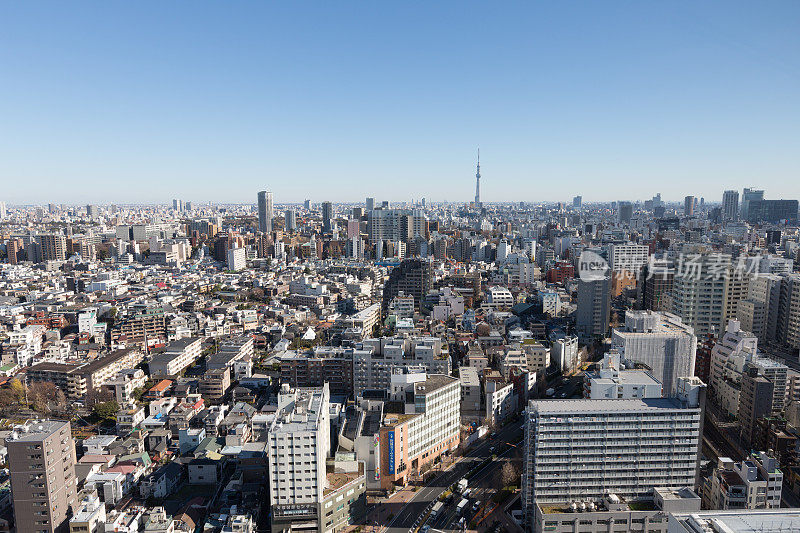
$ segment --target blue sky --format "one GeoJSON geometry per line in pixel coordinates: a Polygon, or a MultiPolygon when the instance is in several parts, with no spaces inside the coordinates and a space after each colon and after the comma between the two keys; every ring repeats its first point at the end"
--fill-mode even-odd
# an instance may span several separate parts
{"type": "Polygon", "coordinates": [[[725,188],[761,187],[769,198],[800,198],[800,2],[391,2],[175,2],[8,2],[0,4],[0,198],[10,203],[169,202],[173,196],[195,201],[254,202],[257,189],[272,189],[276,202],[376,199],[469,201],[474,194],[475,148],[481,147],[483,200],[567,200],[579,193],[587,200],[645,199],[660,191],[667,200],[693,194],[718,202],[725,188]]]}

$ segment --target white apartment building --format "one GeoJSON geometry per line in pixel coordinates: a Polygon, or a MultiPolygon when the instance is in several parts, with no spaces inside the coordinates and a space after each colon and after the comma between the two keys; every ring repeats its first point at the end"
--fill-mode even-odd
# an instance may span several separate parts
{"type": "Polygon", "coordinates": [[[486,292],[486,300],[484,305],[497,309],[505,309],[513,307],[514,303],[514,299],[512,293],[505,287],[495,286],[489,288],[486,292]]]}
{"type": "Polygon", "coordinates": [[[196,337],[191,337],[174,341],[169,344],[164,352],[156,355],[152,358],[149,364],[149,371],[150,375],[161,376],[173,376],[178,374],[197,360],[200,356],[202,352],[202,338],[196,337]]]}
{"type": "Polygon", "coordinates": [[[626,272],[637,277],[643,266],[647,264],[649,256],[649,246],[631,243],[624,244],[613,244],[609,245],[608,255],[609,265],[612,271],[618,274],[626,272]]]}
{"type": "Polygon", "coordinates": [[[550,359],[560,370],[562,374],[570,373],[576,369],[580,363],[579,358],[578,336],[564,336],[553,340],[550,349],[550,359]]]}
{"type": "Polygon", "coordinates": [[[705,385],[696,377],[679,379],[677,397],[648,399],[552,400],[531,400],[528,405],[524,441],[524,469],[522,479],[522,501],[526,519],[532,522],[537,504],[552,502],[598,501],[610,494],[629,500],[648,497],[654,488],[677,490],[695,485],[700,438],[700,428],[705,385]]]}
{"type": "Polygon", "coordinates": [[[743,330],[738,320],[730,320],[725,333],[712,349],[709,380],[710,393],[717,405],[730,415],[735,416],[739,411],[740,388],[742,376],[746,365],[757,367],[762,375],[773,383],[773,412],[780,412],[785,407],[788,375],[788,366],[758,354],[758,339],[752,334],[743,330]]]}
{"type": "Polygon", "coordinates": [[[413,338],[389,337],[366,339],[353,350],[353,386],[356,395],[360,395],[366,389],[389,390],[391,371],[393,367],[407,366],[422,366],[428,374],[451,375],[451,362],[449,353],[442,343],[441,339],[433,337],[417,337],[413,338]]]}
{"type": "Polygon", "coordinates": [[[774,274],[761,274],[751,278],[747,297],[739,302],[736,317],[740,321],[742,330],[750,332],[763,342],[773,342],[777,339],[778,313],[780,298],[781,276],[774,274]]]}
{"type": "Polygon", "coordinates": [[[232,248],[227,251],[227,269],[234,272],[240,271],[246,268],[246,248],[232,248]]]}
{"type": "Polygon", "coordinates": [[[486,423],[491,424],[498,423],[513,415],[517,410],[517,398],[514,392],[514,388],[513,383],[487,380],[485,384],[485,411],[486,423]]]}
{"type": "Polygon", "coordinates": [[[326,459],[330,452],[329,390],[326,383],[322,388],[296,389],[292,390],[285,384],[278,398],[278,408],[268,434],[268,447],[270,503],[273,510],[279,513],[288,509],[304,508],[310,516],[317,516],[317,505],[322,501],[327,482],[326,471],[326,459]]]}
{"type": "Polygon", "coordinates": [[[641,370],[626,370],[622,368],[619,353],[613,350],[605,354],[599,370],[592,372],[586,372],[584,380],[584,399],[602,399],[606,398],[617,399],[658,398],[662,396],[662,384],[648,372],[641,370]]]}
{"type": "Polygon", "coordinates": [[[722,510],[737,509],[762,509],[779,508],[781,503],[783,476],[776,459],[763,452],[757,452],[745,460],[738,463],[727,457],[719,457],[718,465],[711,476],[705,480],[703,487],[703,499],[707,508],[722,510]]]}
{"type": "Polygon", "coordinates": [[[619,353],[624,362],[645,366],[661,384],[665,395],[675,395],[677,380],[681,377],[694,375],[697,340],[693,328],[682,322],[680,318],[672,314],[649,311],[626,311],[624,329],[613,329],[612,345],[619,353]]]}

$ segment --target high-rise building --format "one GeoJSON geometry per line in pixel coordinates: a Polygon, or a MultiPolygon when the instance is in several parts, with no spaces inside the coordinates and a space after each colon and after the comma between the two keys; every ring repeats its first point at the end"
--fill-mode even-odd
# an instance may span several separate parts
{"type": "Polygon", "coordinates": [[[16,529],[17,533],[67,533],[69,529],[69,515],[77,494],[77,481],[75,473],[75,450],[69,421],[47,420],[28,421],[23,427],[15,428],[6,442],[11,481],[16,529]]]}
{"type": "Polygon", "coordinates": [[[296,212],[294,209],[287,209],[284,214],[285,222],[285,230],[288,232],[292,232],[296,231],[297,227],[296,212]]]}
{"type": "Polygon", "coordinates": [[[365,203],[365,210],[368,214],[370,212],[374,209],[375,199],[372,197],[367,197],[365,203]]]}
{"type": "Polygon", "coordinates": [[[633,203],[626,201],[620,201],[618,204],[618,221],[623,224],[631,222],[633,211],[633,203]]]}
{"type": "Polygon", "coordinates": [[[752,200],[749,204],[747,221],[754,224],[762,222],[773,223],[779,223],[786,220],[790,224],[796,224],[798,219],[798,200],[761,200],[752,200]]]}
{"type": "MultiPolygon", "coordinates": [[[[278,397],[278,407],[268,435],[269,491],[272,516],[272,532],[290,530],[292,522],[313,523],[317,524],[324,521],[319,508],[327,488],[326,463],[331,447],[331,438],[329,414],[329,390],[327,382],[322,388],[292,389],[285,385],[278,397]]],[[[324,528],[315,527],[310,531],[324,531],[324,528]]]]}
{"type": "Polygon", "coordinates": [[[676,398],[625,399],[531,400],[526,411],[522,484],[522,503],[525,516],[533,531],[540,504],[601,501],[610,494],[629,500],[644,499],[655,489],[677,490],[696,485],[701,427],[705,397],[705,386],[697,377],[681,378],[676,398]]]}
{"type": "Polygon", "coordinates": [[[695,196],[686,196],[684,202],[684,216],[689,217],[693,216],[694,214],[695,196]]]}
{"type": "Polygon", "coordinates": [[[89,203],[86,207],[87,216],[90,218],[94,218],[98,216],[98,211],[97,206],[90,204],[89,203]]]}
{"type": "Polygon", "coordinates": [[[5,219],[7,215],[7,211],[6,202],[2,201],[0,201],[0,220],[4,220],[5,219]]]}
{"type": "Polygon", "coordinates": [[[776,274],[760,274],[750,279],[747,297],[738,303],[736,318],[740,321],[742,330],[751,332],[762,342],[767,343],[776,341],[777,337],[779,308],[781,288],[781,276],[776,274]]]}
{"type": "MultiPolygon", "coordinates": [[[[702,337],[710,333],[719,334],[725,327],[726,308],[734,309],[733,300],[728,307],[725,301],[727,272],[730,268],[730,256],[723,254],[703,254],[692,257],[683,257],[677,266],[673,281],[672,304],[672,312],[694,329],[695,334],[702,337]]],[[[732,299],[737,291],[728,291],[732,299]]]]}
{"type": "Polygon", "coordinates": [[[790,274],[782,277],[779,301],[777,332],[777,337],[779,342],[786,346],[796,350],[800,347],[800,274],[790,274]]]}
{"type": "Polygon", "coordinates": [[[399,265],[393,268],[384,287],[382,304],[384,316],[386,314],[390,302],[401,292],[414,297],[416,307],[418,308],[422,300],[433,287],[434,275],[431,261],[419,259],[406,259],[399,265]]]}
{"type": "Polygon", "coordinates": [[[178,199],[174,199],[172,200],[173,206],[173,210],[178,212],[183,210],[183,204],[182,200],[178,199]]]}
{"type": "Polygon", "coordinates": [[[760,201],[764,199],[764,190],[757,190],[749,188],[744,188],[742,196],[741,207],[741,220],[749,221],[749,207],[751,202],[756,201],[760,201]]]}
{"type": "Polygon", "coordinates": [[[272,232],[273,206],[273,196],[271,191],[260,191],[257,196],[258,200],[258,216],[259,230],[263,233],[268,234],[272,232]]]}
{"type": "Polygon", "coordinates": [[[40,236],[41,254],[42,261],[57,260],[66,260],[66,236],[59,234],[46,234],[40,236]]]}
{"type": "Polygon", "coordinates": [[[674,269],[668,259],[655,259],[643,267],[640,275],[637,281],[637,297],[641,309],[663,312],[672,310],[672,294],[674,278],[674,269]]]}
{"type": "Polygon", "coordinates": [[[309,199],[305,199],[307,200],[304,200],[304,209],[309,212],[311,203],[309,199]]]}
{"type": "Polygon", "coordinates": [[[727,190],[723,192],[722,207],[722,217],[723,221],[734,221],[738,220],[739,212],[739,195],[738,191],[732,190],[727,190]]]}
{"type": "Polygon", "coordinates": [[[574,197],[573,198],[572,204],[573,208],[581,208],[582,206],[582,196],[579,195],[574,197]]]}
{"type": "Polygon", "coordinates": [[[322,230],[324,233],[328,233],[332,232],[333,218],[333,207],[331,202],[322,202],[321,211],[322,209],[322,230]]]}
{"type": "Polygon", "coordinates": [[[605,337],[608,331],[610,320],[611,298],[612,277],[608,275],[599,279],[593,280],[578,280],[578,287],[576,321],[576,329],[580,338],[585,342],[601,337],[605,337]]]}
{"type": "Polygon", "coordinates": [[[642,267],[648,263],[649,253],[649,246],[632,243],[624,243],[622,244],[613,244],[609,245],[608,258],[609,265],[612,271],[619,275],[626,274],[638,278],[642,267]]]}
{"type": "Polygon", "coordinates": [[[738,419],[740,426],[740,435],[745,445],[748,449],[754,441],[757,420],[769,415],[773,410],[774,384],[767,378],[759,374],[759,369],[754,366],[746,366],[741,379],[741,388],[738,412],[738,419]]]}
{"type": "Polygon", "coordinates": [[[624,328],[613,330],[612,344],[619,352],[624,361],[649,369],[653,376],[661,382],[665,395],[675,395],[679,378],[694,375],[694,370],[697,345],[697,339],[692,328],[683,323],[679,317],[668,313],[659,313],[648,311],[626,311],[624,328]]]}

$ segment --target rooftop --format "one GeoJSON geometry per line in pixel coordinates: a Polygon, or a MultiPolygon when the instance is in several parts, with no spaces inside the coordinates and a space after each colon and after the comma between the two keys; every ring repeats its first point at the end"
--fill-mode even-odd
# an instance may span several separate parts
{"type": "Polygon", "coordinates": [[[574,414],[578,415],[594,413],[640,412],[683,409],[682,404],[676,398],[649,398],[647,399],[563,399],[541,400],[530,400],[529,407],[532,412],[537,412],[542,415],[574,414]]]}

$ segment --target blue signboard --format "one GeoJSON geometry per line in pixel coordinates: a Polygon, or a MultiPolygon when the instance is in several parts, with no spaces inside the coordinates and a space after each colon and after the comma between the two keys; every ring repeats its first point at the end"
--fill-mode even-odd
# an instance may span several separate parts
{"type": "Polygon", "coordinates": [[[395,434],[393,430],[388,433],[388,449],[389,455],[388,457],[389,475],[395,475],[395,452],[394,448],[395,438],[395,434]]]}

